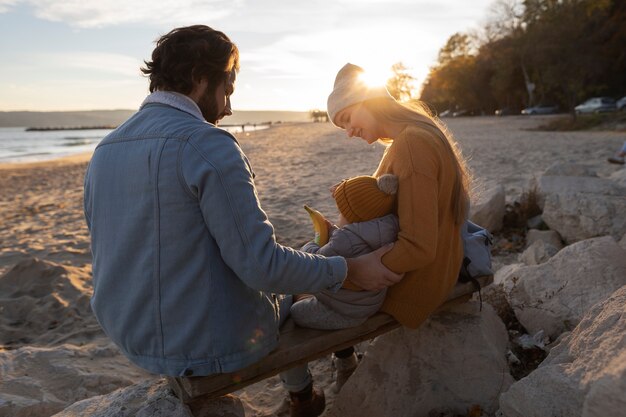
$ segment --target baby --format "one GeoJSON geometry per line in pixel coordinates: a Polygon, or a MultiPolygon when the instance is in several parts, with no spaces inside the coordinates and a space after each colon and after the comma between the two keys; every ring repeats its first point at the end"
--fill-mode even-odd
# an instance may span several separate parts
{"type": "MultiPolygon", "coordinates": [[[[333,193],[340,215],[338,227],[334,227],[331,233],[329,242],[321,247],[313,242],[308,243],[301,249],[306,252],[320,254],[326,256],[340,256],[351,258],[373,251],[385,245],[396,241],[399,228],[398,217],[392,213],[395,207],[398,182],[396,175],[386,174],[378,178],[370,176],[360,176],[345,180],[338,185],[333,193]]],[[[339,329],[358,326],[379,310],[385,298],[386,290],[374,291],[357,291],[341,288],[337,292],[323,291],[299,300],[291,306],[291,315],[296,323],[303,327],[322,329],[339,329]]]]}

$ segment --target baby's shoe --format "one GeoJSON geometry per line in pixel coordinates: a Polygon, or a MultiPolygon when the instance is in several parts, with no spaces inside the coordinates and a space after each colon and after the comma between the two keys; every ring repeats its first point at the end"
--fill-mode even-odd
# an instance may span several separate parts
{"type": "Polygon", "coordinates": [[[332,388],[335,393],[338,393],[357,367],[359,362],[356,352],[346,358],[339,358],[333,355],[333,366],[336,372],[336,378],[332,388]]]}

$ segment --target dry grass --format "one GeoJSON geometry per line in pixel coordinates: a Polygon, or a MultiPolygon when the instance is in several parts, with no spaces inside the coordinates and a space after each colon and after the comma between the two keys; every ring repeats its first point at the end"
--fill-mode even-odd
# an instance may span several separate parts
{"type": "Polygon", "coordinates": [[[578,115],[575,119],[571,115],[567,116],[556,118],[531,130],[544,131],[566,131],[589,130],[609,130],[626,131],[626,112],[621,112],[578,115]]]}

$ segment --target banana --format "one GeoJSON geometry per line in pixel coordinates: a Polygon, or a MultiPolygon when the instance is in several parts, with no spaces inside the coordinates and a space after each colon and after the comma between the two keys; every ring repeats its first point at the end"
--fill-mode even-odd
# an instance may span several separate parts
{"type": "Polygon", "coordinates": [[[315,232],[315,236],[314,241],[318,246],[324,246],[329,240],[329,234],[328,229],[324,215],[320,212],[304,204],[304,208],[309,214],[313,223],[313,227],[315,232]]]}

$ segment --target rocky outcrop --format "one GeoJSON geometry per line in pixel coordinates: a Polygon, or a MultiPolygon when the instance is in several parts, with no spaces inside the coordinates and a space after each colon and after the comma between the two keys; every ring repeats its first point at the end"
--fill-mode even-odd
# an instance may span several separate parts
{"type": "Polygon", "coordinates": [[[541,240],[537,240],[530,245],[519,257],[519,260],[527,265],[537,265],[547,261],[558,252],[558,249],[552,245],[541,240]]]}
{"type": "Polygon", "coordinates": [[[597,236],[611,235],[618,240],[626,231],[626,197],[626,188],[618,195],[607,195],[575,192],[550,194],[547,196],[542,217],[547,225],[558,232],[566,242],[571,243],[597,236]]]}
{"type": "Polygon", "coordinates": [[[568,244],[593,237],[612,235],[615,239],[619,240],[626,230],[626,218],[623,214],[626,210],[626,185],[621,180],[621,176],[606,178],[597,177],[595,171],[583,165],[566,163],[553,165],[536,182],[539,198],[539,203],[543,210],[542,219],[549,228],[557,231],[568,244]]]}
{"type": "Polygon", "coordinates": [[[229,395],[209,400],[197,400],[186,406],[173,393],[164,379],[146,381],[117,390],[108,394],[83,400],[72,405],[53,417],[132,417],[136,416],[165,417],[244,417],[244,408],[240,399],[234,396],[229,395]]]}
{"type": "Polygon", "coordinates": [[[532,229],[527,232],[526,241],[527,247],[531,246],[534,242],[539,241],[549,244],[559,250],[563,248],[562,238],[556,231],[552,230],[540,230],[532,229]]]}
{"type": "Polygon", "coordinates": [[[350,415],[395,416],[429,416],[429,413],[446,412],[465,414],[471,406],[478,405],[487,412],[495,412],[498,395],[512,383],[505,356],[508,343],[507,332],[502,322],[489,305],[485,304],[481,313],[477,302],[472,302],[437,312],[417,330],[402,328],[379,337],[370,345],[360,365],[335,399],[334,406],[325,415],[335,417],[350,415]]]}
{"type": "Polygon", "coordinates": [[[626,252],[609,236],[582,241],[566,247],[545,263],[534,266],[510,267],[504,276],[499,277],[503,284],[509,302],[521,324],[532,334],[541,330],[553,340],[563,332],[575,327],[589,308],[596,303],[605,299],[618,288],[626,284],[626,252]]]}
{"type": "Polygon", "coordinates": [[[478,194],[478,198],[474,201],[472,201],[469,218],[473,222],[480,225],[491,232],[499,231],[502,228],[505,211],[505,191],[502,185],[498,184],[488,186],[484,191],[478,194]]]}
{"type": "Polygon", "coordinates": [[[613,417],[626,416],[626,325],[626,285],[617,290],[607,299],[601,302],[588,311],[582,320],[571,333],[563,337],[557,345],[552,348],[548,356],[537,370],[514,384],[500,398],[500,410],[503,417],[550,417],[557,416],[580,417],[613,417]]]}

